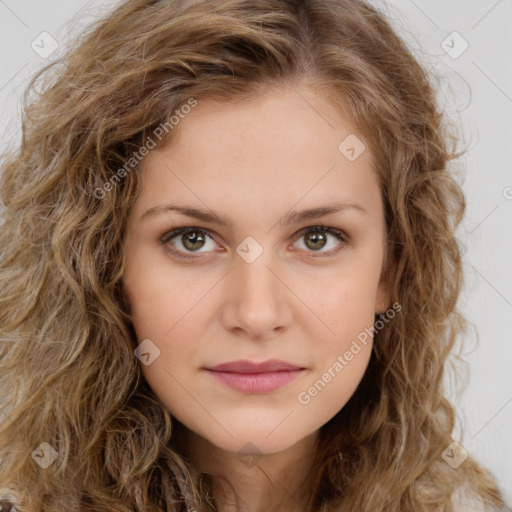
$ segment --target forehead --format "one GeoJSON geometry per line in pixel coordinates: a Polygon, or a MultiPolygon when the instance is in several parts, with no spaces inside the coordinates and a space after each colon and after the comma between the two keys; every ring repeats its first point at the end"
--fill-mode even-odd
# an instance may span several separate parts
{"type": "Polygon", "coordinates": [[[262,159],[268,160],[284,154],[289,159],[308,153],[326,152],[326,156],[337,152],[340,137],[354,132],[354,128],[324,96],[317,94],[309,88],[303,86],[296,88],[289,88],[278,90],[272,89],[249,100],[228,102],[209,98],[199,100],[197,105],[186,115],[182,118],[177,127],[176,139],[173,144],[179,146],[179,153],[186,154],[188,161],[194,161],[198,155],[195,150],[231,159],[255,160],[262,159]]]}
{"type": "Polygon", "coordinates": [[[276,206],[292,208],[298,201],[304,208],[341,200],[364,202],[370,207],[372,203],[379,203],[380,192],[369,148],[364,148],[363,135],[354,133],[354,127],[327,100],[308,89],[303,88],[268,92],[251,100],[240,102],[219,101],[214,99],[203,99],[180,120],[175,139],[146,156],[141,166],[142,182],[137,209],[149,208],[160,202],[171,201],[186,197],[196,205],[221,207],[227,212],[246,210],[261,215],[261,206],[276,206]],[[355,147],[356,159],[347,157],[348,145],[355,147]]]}

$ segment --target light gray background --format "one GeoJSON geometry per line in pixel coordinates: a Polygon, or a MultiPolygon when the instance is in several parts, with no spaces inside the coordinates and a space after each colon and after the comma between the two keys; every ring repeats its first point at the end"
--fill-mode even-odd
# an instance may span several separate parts
{"type": "MultiPolygon", "coordinates": [[[[444,77],[439,86],[439,98],[469,144],[469,152],[456,164],[456,168],[465,168],[463,185],[468,202],[467,214],[458,235],[464,255],[467,279],[460,307],[474,326],[465,356],[469,364],[468,387],[460,399],[453,393],[451,379],[447,378],[451,398],[458,407],[460,421],[455,434],[461,433],[463,447],[494,473],[508,501],[512,503],[512,369],[512,338],[508,321],[512,316],[512,169],[510,151],[512,147],[512,57],[512,0],[432,0],[371,0],[391,16],[395,26],[427,68],[444,77]]],[[[45,1],[27,0],[0,0],[0,108],[2,113],[0,129],[0,150],[4,149],[7,142],[19,133],[20,97],[29,79],[40,67],[60,54],[68,38],[95,17],[105,14],[118,1],[92,0],[45,1]],[[48,32],[60,45],[48,59],[41,58],[32,48],[31,43],[40,41],[42,32],[48,32]]]]}

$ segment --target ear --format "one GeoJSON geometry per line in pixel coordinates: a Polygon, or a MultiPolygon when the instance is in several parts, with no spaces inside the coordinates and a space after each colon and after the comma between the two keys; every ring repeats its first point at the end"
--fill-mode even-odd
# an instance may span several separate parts
{"type": "Polygon", "coordinates": [[[391,264],[382,270],[378,285],[375,301],[375,307],[374,305],[375,314],[381,314],[391,307],[391,287],[392,277],[394,274],[394,264],[391,264]]]}

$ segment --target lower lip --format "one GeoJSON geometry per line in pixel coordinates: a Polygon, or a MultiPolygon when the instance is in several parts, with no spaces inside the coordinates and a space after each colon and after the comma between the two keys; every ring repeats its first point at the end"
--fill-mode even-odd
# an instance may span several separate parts
{"type": "Polygon", "coordinates": [[[299,369],[297,370],[277,371],[273,372],[245,374],[241,373],[225,372],[208,370],[213,376],[221,381],[228,386],[238,391],[252,393],[261,393],[273,391],[283,386],[301,374],[305,370],[299,369]]]}

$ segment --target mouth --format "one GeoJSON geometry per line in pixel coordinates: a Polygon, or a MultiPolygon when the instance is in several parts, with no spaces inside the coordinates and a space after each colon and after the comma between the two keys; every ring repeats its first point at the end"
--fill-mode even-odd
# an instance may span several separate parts
{"type": "Polygon", "coordinates": [[[238,391],[250,393],[261,393],[270,392],[280,388],[288,383],[297,377],[305,371],[303,368],[296,370],[287,370],[270,372],[250,373],[240,373],[219,371],[207,370],[211,375],[229,387],[238,391]]]}
{"type": "Polygon", "coordinates": [[[235,361],[204,369],[216,379],[232,389],[242,392],[256,394],[270,392],[280,388],[293,380],[307,370],[304,368],[284,361],[276,360],[272,360],[261,363],[257,363],[249,361],[235,361]]]}

